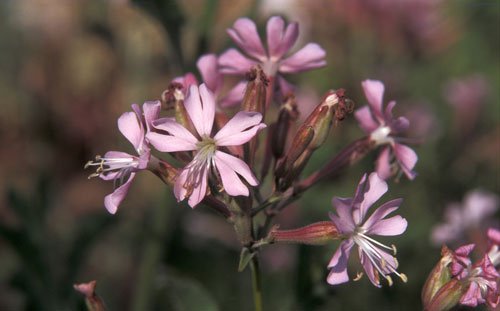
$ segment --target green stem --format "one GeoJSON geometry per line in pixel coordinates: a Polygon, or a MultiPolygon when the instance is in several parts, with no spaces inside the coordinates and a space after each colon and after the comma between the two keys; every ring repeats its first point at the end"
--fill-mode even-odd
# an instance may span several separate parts
{"type": "Polygon", "coordinates": [[[252,285],[253,295],[254,301],[255,311],[261,311],[263,310],[262,305],[262,296],[261,277],[258,258],[257,256],[254,256],[251,261],[250,264],[252,276],[252,285]]]}
{"type": "Polygon", "coordinates": [[[146,238],[143,254],[138,273],[139,273],[135,287],[131,310],[135,311],[150,310],[151,294],[153,290],[153,279],[156,274],[158,265],[161,259],[162,249],[164,245],[164,239],[166,232],[166,223],[168,218],[169,210],[164,204],[157,204],[152,216],[153,221],[151,230],[146,238]]]}

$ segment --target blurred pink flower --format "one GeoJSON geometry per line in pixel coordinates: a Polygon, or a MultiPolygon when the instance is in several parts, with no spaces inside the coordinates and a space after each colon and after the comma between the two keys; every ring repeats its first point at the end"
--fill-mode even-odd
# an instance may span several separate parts
{"type": "Polygon", "coordinates": [[[434,227],[432,231],[431,238],[434,244],[439,245],[459,240],[463,237],[464,233],[473,228],[477,228],[479,226],[499,209],[499,197],[495,194],[480,190],[475,190],[467,193],[464,199],[463,204],[455,203],[450,204],[446,209],[444,214],[445,222],[434,227]]]}
{"type": "Polygon", "coordinates": [[[105,197],[105,207],[111,214],[115,214],[120,204],[126,196],[137,171],[146,169],[150,158],[150,149],[149,144],[145,136],[150,129],[152,121],[158,118],[161,106],[160,101],[153,101],[143,103],[143,112],[136,103],[132,105],[133,111],[122,114],[118,120],[118,126],[120,131],[132,144],[136,150],[138,156],[131,155],[127,153],[116,151],[110,151],[106,153],[104,157],[97,156],[95,161],[89,161],[85,167],[97,166],[96,172],[89,177],[99,176],[102,180],[113,180],[115,188],[113,192],[105,197]]]}
{"type": "MultiPolygon", "coordinates": [[[[222,107],[229,107],[237,104],[242,101],[246,86],[246,81],[242,81],[235,85],[228,93],[223,96],[222,94],[223,88],[223,75],[219,67],[217,56],[214,54],[205,54],[198,59],[197,64],[197,68],[201,75],[203,81],[209,90],[214,94],[217,99],[217,103],[222,107]]],[[[182,84],[184,92],[188,91],[191,85],[198,85],[198,81],[192,73],[188,73],[183,76],[177,77],[171,82],[182,84]]]]}
{"type": "Polygon", "coordinates": [[[219,174],[225,191],[232,196],[243,195],[248,197],[249,191],[247,187],[241,180],[237,173],[252,186],[256,186],[258,181],[246,163],[240,159],[225,152],[218,150],[220,147],[241,145],[247,142],[259,131],[267,126],[261,122],[263,116],[259,113],[240,111],[219,130],[217,134],[211,135],[215,114],[215,100],[213,95],[204,83],[199,87],[191,85],[185,103],[186,110],[199,136],[195,136],[172,118],[163,118],[154,123],[154,127],[158,130],[168,132],[164,133],[149,132],[147,137],[153,146],[160,151],[165,152],[195,151],[194,158],[178,175],[174,187],[174,193],[179,202],[188,197],[188,204],[194,208],[206,196],[209,174],[215,166],[219,174]]]}
{"type": "Polygon", "coordinates": [[[397,272],[398,263],[395,257],[386,250],[396,253],[395,246],[389,247],[373,239],[369,235],[391,236],[403,234],[407,227],[407,221],[399,215],[384,219],[386,216],[397,209],[401,203],[403,199],[395,199],[385,203],[378,208],[365,220],[368,210],[388,189],[386,182],[375,173],[371,173],[368,178],[365,173],[356,190],[354,198],[344,198],[334,197],[332,202],[336,209],[337,214],[331,213],[330,218],[340,232],[345,238],[333,256],[328,266],[330,270],[327,280],[330,285],[340,284],[348,281],[347,264],[352,247],[356,244],[358,247],[360,260],[370,280],[375,286],[380,287],[380,273],[392,286],[392,280],[389,274],[394,273],[406,282],[407,279],[405,275],[397,272]]]}
{"type": "Polygon", "coordinates": [[[450,81],[446,86],[444,92],[444,96],[454,111],[454,121],[455,129],[461,136],[465,136],[470,133],[470,132],[476,124],[485,99],[488,93],[488,84],[486,80],[483,76],[478,74],[450,81]]]}
{"type": "Polygon", "coordinates": [[[399,167],[406,175],[411,180],[415,178],[416,174],[413,169],[418,159],[417,155],[412,149],[405,145],[401,144],[402,138],[394,136],[408,129],[410,123],[405,117],[393,118],[392,111],[396,103],[395,101],[390,101],[385,110],[383,110],[383,100],[384,86],[382,82],[374,80],[366,80],[362,82],[362,86],[369,105],[361,108],[355,112],[355,116],[358,121],[360,126],[375,144],[384,146],[379,155],[376,165],[376,170],[381,178],[387,179],[392,175],[391,162],[395,159],[399,167]]]}
{"type": "Polygon", "coordinates": [[[227,31],[229,35],[238,46],[247,56],[244,55],[234,48],[229,49],[219,57],[219,63],[222,73],[243,75],[247,73],[251,67],[259,63],[268,77],[276,77],[277,81],[282,93],[286,94],[292,90],[293,86],[277,74],[295,73],[326,66],[325,58],[326,54],[324,50],[316,43],[309,43],[298,51],[285,58],[284,56],[292,47],[297,40],[299,31],[297,23],[291,23],[285,27],[285,22],[280,16],[273,16],[268,20],[266,29],[267,37],[267,51],[266,51],[257,31],[255,23],[251,20],[247,18],[240,18],[234,23],[233,28],[229,28],[227,31]]]}

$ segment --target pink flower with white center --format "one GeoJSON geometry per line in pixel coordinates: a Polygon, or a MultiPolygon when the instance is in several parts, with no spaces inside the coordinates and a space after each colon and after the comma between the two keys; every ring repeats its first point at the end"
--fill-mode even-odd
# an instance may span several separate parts
{"type": "MultiPolygon", "coordinates": [[[[330,270],[327,280],[329,284],[335,285],[349,281],[347,270],[348,261],[352,247],[357,244],[361,263],[370,280],[375,286],[380,287],[380,274],[392,285],[392,280],[389,274],[394,273],[406,283],[407,277],[403,274],[397,272],[398,262],[395,257],[396,249],[394,245],[390,247],[381,243],[370,237],[370,235],[389,236],[402,234],[407,229],[407,220],[398,215],[388,218],[384,218],[398,208],[403,199],[395,199],[385,203],[378,208],[366,219],[368,211],[373,204],[388,190],[387,183],[374,172],[367,177],[366,173],[362,178],[356,190],[354,198],[344,198],[334,197],[332,201],[337,213],[330,213],[330,218],[344,239],[333,256],[328,266],[330,270]]],[[[355,281],[361,277],[363,273],[358,273],[355,281]]]]}
{"type": "Polygon", "coordinates": [[[432,231],[431,238],[434,244],[439,245],[459,240],[464,237],[469,230],[480,228],[486,221],[491,220],[491,216],[499,209],[500,199],[496,194],[477,189],[467,193],[462,203],[452,203],[446,208],[444,216],[445,222],[435,226],[432,231]]]}
{"type": "Polygon", "coordinates": [[[263,116],[259,113],[240,111],[219,130],[216,135],[211,135],[215,114],[215,101],[214,96],[203,83],[199,86],[191,86],[185,102],[185,108],[197,132],[198,138],[172,118],[159,119],[154,125],[156,129],[167,133],[149,132],[146,137],[154,147],[160,151],[165,152],[194,151],[194,158],[179,174],[176,180],[174,188],[174,193],[179,202],[188,197],[188,204],[194,208],[206,195],[209,176],[215,168],[220,177],[225,191],[232,196],[249,195],[249,191],[246,185],[242,182],[241,177],[252,186],[256,186],[258,181],[246,163],[238,158],[220,150],[221,147],[242,145],[254,137],[258,131],[266,127],[261,121],[263,116]]]}
{"type": "Polygon", "coordinates": [[[97,156],[95,161],[89,161],[85,167],[93,166],[97,166],[96,174],[95,172],[88,177],[99,177],[104,180],[113,180],[115,189],[112,193],[106,196],[104,201],[106,209],[112,214],[115,214],[120,204],[126,196],[137,171],[146,169],[150,158],[150,148],[148,142],[145,138],[146,133],[150,131],[151,123],[153,120],[157,119],[161,108],[161,103],[157,101],[143,103],[143,113],[138,105],[134,104],[132,106],[133,111],[122,114],[118,120],[118,126],[120,131],[132,144],[137,152],[137,156],[122,152],[116,151],[110,151],[106,153],[104,157],[97,156]]]}
{"type": "Polygon", "coordinates": [[[474,243],[460,247],[453,252],[452,262],[450,268],[451,275],[461,281],[467,289],[460,298],[459,302],[463,305],[474,307],[480,304],[487,303],[490,307],[494,308],[499,304],[500,300],[498,288],[498,282],[500,279],[500,275],[496,270],[489,257],[486,253],[481,260],[472,265],[469,256],[474,247],[474,243]]]}
{"type": "MultiPolygon", "coordinates": [[[[221,107],[226,107],[233,106],[242,101],[246,86],[246,82],[242,81],[236,85],[226,94],[222,97],[223,81],[223,75],[219,67],[217,56],[214,54],[207,54],[200,57],[197,62],[197,68],[201,75],[203,82],[207,87],[215,96],[218,100],[217,101],[221,107]]],[[[184,91],[183,96],[188,91],[191,85],[199,85],[196,78],[192,73],[188,73],[183,76],[177,77],[172,81],[181,84],[184,91]]]]}
{"type": "Polygon", "coordinates": [[[369,135],[371,140],[378,146],[384,146],[379,155],[376,165],[376,170],[380,177],[387,180],[392,175],[391,164],[394,158],[399,167],[410,180],[414,179],[416,174],[413,170],[418,158],[415,152],[407,146],[400,143],[404,138],[394,136],[408,129],[410,123],[405,117],[393,118],[392,111],[396,103],[395,101],[390,101],[385,110],[383,110],[383,100],[384,86],[382,82],[374,80],[366,80],[362,82],[362,86],[369,105],[361,108],[355,112],[355,116],[364,132],[369,135]]]}
{"type": "Polygon", "coordinates": [[[282,93],[285,94],[292,90],[294,87],[278,74],[296,73],[322,67],[326,65],[325,57],[326,55],[325,51],[316,43],[309,43],[298,51],[285,58],[284,56],[292,47],[297,40],[299,31],[297,23],[291,23],[285,27],[285,22],[280,16],[273,16],[268,20],[266,29],[267,37],[267,52],[257,32],[256,24],[251,20],[247,18],[241,18],[236,21],[233,26],[227,30],[228,34],[236,44],[247,56],[232,48],[223,53],[219,58],[219,64],[223,73],[241,75],[246,74],[254,64],[260,64],[268,77],[276,77],[282,93]]]}

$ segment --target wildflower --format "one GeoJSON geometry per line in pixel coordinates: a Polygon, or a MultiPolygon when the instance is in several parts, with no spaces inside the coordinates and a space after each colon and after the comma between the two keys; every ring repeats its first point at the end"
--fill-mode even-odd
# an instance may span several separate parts
{"type": "Polygon", "coordinates": [[[113,180],[115,189],[112,193],[106,196],[104,201],[106,209],[112,214],[115,214],[120,204],[126,196],[137,171],[146,169],[150,158],[150,148],[148,142],[145,138],[146,133],[150,131],[151,122],[157,118],[162,104],[158,101],[153,101],[143,103],[143,113],[138,105],[134,104],[132,106],[133,111],[122,114],[118,120],[118,126],[120,131],[132,144],[137,152],[137,156],[122,152],[114,151],[107,152],[104,157],[96,156],[95,161],[89,161],[84,167],[97,166],[96,172],[90,175],[89,178],[98,176],[104,180],[113,180]]]}
{"type": "MultiPolygon", "coordinates": [[[[245,91],[246,85],[245,81],[242,81],[237,84],[226,94],[222,97],[223,81],[223,75],[219,67],[217,56],[214,54],[205,54],[198,59],[197,64],[198,71],[200,72],[203,82],[207,87],[215,96],[218,100],[217,101],[221,107],[229,107],[241,102],[245,91]]],[[[176,77],[172,82],[179,85],[183,92],[181,97],[184,99],[185,94],[189,89],[191,85],[199,85],[196,78],[192,73],[188,73],[183,76],[176,77]]]]}
{"type": "Polygon", "coordinates": [[[223,53],[219,58],[219,63],[222,73],[244,75],[254,64],[260,64],[268,77],[276,77],[282,93],[286,95],[294,87],[277,74],[295,73],[326,66],[325,52],[317,43],[309,43],[298,51],[285,58],[284,56],[292,47],[297,40],[299,31],[297,23],[292,23],[285,27],[285,22],[280,16],[272,16],[267,23],[267,52],[257,32],[256,24],[251,20],[247,18],[241,18],[236,21],[233,26],[227,30],[228,34],[236,44],[247,56],[232,48],[223,53]]]}
{"type": "Polygon", "coordinates": [[[500,301],[497,281],[498,283],[500,275],[496,270],[489,257],[486,253],[481,260],[472,265],[469,256],[475,244],[470,244],[458,248],[454,253],[450,268],[451,274],[462,283],[464,287],[463,292],[460,298],[459,303],[463,305],[474,307],[480,304],[487,303],[490,307],[495,308],[500,301]]]}
{"type": "Polygon", "coordinates": [[[493,228],[489,228],[487,232],[488,239],[491,245],[491,246],[488,252],[488,255],[493,265],[496,266],[500,265],[500,230],[493,228]]]}
{"type": "Polygon", "coordinates": [[[401,144],[402,138],[394,136],[408,129],[409,122],[406,118],[402,117],[394,119],[392,115],[392,110],[396,104],[395,101],[391,101],[383,112],[383,100],[384,86],[382,82],[374,80],[366,80],[362,82],[362,86],[369,105],[361,108],[355,112],[355,116],[361,127],[369,136],[371,140],[377,146],[384,146],[379,155],[376,166],[376,170],[381,178],[386,179],[392,175],[391,164],[394,158],[400,168],[409,179],[414,179],[416,174],[413,170],[418,158],[416,154],[412,149],[405,145],[401,144]]]}
{"type": "MultiPolygon", "coordinates": [[[[397,209],[401,203],[403,199],[395,199],[385,203],[373,212],[369,218],[365,219],[370,208],[387,190],[387,184],[375,173],[371,173],[367,178],[366,173],[362,178],[356,190],[354,198],[342,198],[334,197],[332,201],[337,213],[330,213],[331,219],[344,239],[333,256],[328,266],[330,270],[327,280],[330,285],[340,284],[348,281],[347,265],[351,250],[354,245],[358,246],[360,260],[370,280],[375,286],[380,287],[380,274],[392,285],[392,280],[389,274],[394,273],[406,283],[407,278],[404,274],[397,272],[398,262],[395,257],[396,249],[394,245],[390,247],[383,244],[370,237],[370,235],[390,236],[402,234],[406,230],[407,221],[399,215],[384,219],[386,216],[397,209]],[[386,251],[391,250],[392,254],[386,251]]],[[[358,273],[357,280],[361,277],[363,273],[358,273]]]]}
{"type": "Polygon", "coordinates": [[[217,170],[221,179],[224,190],[231,196],[243,195],[248,197],[249,193],[248,187],[239,179],[238,174],[251,185],[256,186],[258,181],[246,163],[239,158],[219,150],[222,147],[242,145],[250,140],[261,129],[265,128],[265,124],[261,123],[262,117],[260,113],[240,111],[219,130],[217,134],[211,135],[215,114],[215,97],[205,84],[201,84],[199,88],[194,85],[190,87],[188,95],[185,101],[185,107],[199,137],[195,136],[172,118],[159,119],[154,125],[157,130],[167,132],[163,133],[149,132],[147,137],[152,145],[160,151],[165,152],[194,151],[194,156],[191,162],[184,167],[177,177],[174,187],[174,193],[179,202],[188,197],[188,204],[194,208],[206,195],[209,176],[213,167],[217,170]]]}
{"type": "Polygon", "coordinates": [[[436,225],[432,231],[431,238],[434,244],[438,245],[458,240],[463,237],[467,230],[479,227],[483,223],[491,217],[499,208],[499,200],[498,196],[492,193],[477,189],[467,193],[462,204],[458,203],[452,203],[446,208],[444,216],[446,222],[436,225]]]}

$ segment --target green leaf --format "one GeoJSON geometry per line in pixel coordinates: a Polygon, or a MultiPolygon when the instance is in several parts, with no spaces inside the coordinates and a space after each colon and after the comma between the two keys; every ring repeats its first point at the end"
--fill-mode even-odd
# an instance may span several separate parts
{"type": "Polygon", "coordinates": [[[252,259],[256,254],[255,252],[251,252],[248,248],[243,248],[240,255],[240,259],[239,264],[238,271],[241,272],[243,271],[252,259]]]}

